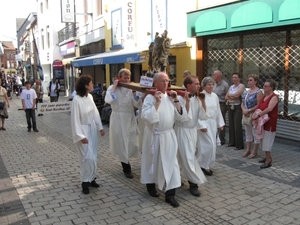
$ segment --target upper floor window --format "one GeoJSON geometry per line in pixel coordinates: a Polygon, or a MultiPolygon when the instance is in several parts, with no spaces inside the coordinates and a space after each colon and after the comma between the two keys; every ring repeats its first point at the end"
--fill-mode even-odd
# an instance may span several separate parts
{"type": "Polygon", "coordinates": [[[45,6],[47,10],[48,8],[48,0],[45,1],[46,6],[45,6]]]}
{"type": "Polygon", "coordinates": [[[40,5],[40,13],[43,13],[43,2],[41,2],[40,5]]]}
{"type": "Polygon", "coordinates": [[[50,34],[49,27],[48,25],[46,29],[47,35],[46,33],[47,37],[47,46],[49,50],[50,47],[50,34]]]}
{"type": "Polygon", "coordinates": [[[44,45],[44,29],[41,29],[41,42],[42,48],[44,51],[45,46],[44,45]]]}
{"type": "Polygon", "coordinates": [[[97,15],[98,16],[102,15],[102,0],[98,0],[96,1],[97,7],[97,13],[96,11],[97,15]]]}
{"type": "MultiPolygon", "coordinates": [[[[84,0],[84,13],[88,13],[88,0],[84,0]]],[[[86,14],[84,17],[84,22],[87,23],[88,21],[88,17],[86,14]]]]}

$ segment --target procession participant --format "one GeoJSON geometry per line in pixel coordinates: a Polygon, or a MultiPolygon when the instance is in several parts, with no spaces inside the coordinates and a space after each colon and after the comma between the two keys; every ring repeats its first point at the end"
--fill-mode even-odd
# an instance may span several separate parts
{"type": "Polygon", "coordinates": [[[77,93],[72,102],[71,107],[71,119],[72,135],[73,141],[77,144],[78,150],[80,169],[80,177],[82,184],[82,192],[85,194],[89,194],[89,186],[95,187],[99,187],[95,180],[96,178],[97,167],[98,143],[98,131],[100,131],[101,136],[105,136],[105,131],[103,129],[98,110],[93,100],[92,96],[89,92],[93,91],[93,85],[92,78],[88,75],[83,75],[77,80],[75,88],[77,93]]]}
{"type": "Polygon", "coordinates": [[[220,130],[224,129],[224,125],[225,125],[221,111],[218,97],[213,91],[215,80],[211,77],[206,77],[202,80],[201,85],[204,88],[203,93],[205,93],[206,112],[209,117],[207,120],[199,120],[199,127],[197,145],[198,151],[197,155],[199,164],[201,168],[205,175],[211,176],[214,172],[210,169],[214,167],[216,156],[216,138],[218,130],[217,131],[218,127],[220,130]]]}
{"type": "Polygon", "coordinates": [[[155,183],[157,183],[160,190],[163,190],[165,184],[165,201],[174,207],[178,207],[179,203],[175,199],[175,189],[181,186],[180,170],[177,158],[177,151],[178,147],[176,135],[173,127],[176,120],[180,120],[183,116],[187,116],[186,110],[184,106],[181,106],[175,91],[169,91],[170,97],[167,93],[167,90],[169,82],[169,78],[167,74],[163,72],[160,72],[154,75],[154,84],[157,90],[154,95],[155,96],[148,94],[144,100],[141,117],[145,122],[141,163],[141,183],[146,184],[149,195],[155,197],[159,196],[156,190],[155,183]]]}
{"type": "Polygon", "coordinates": [[[119,71],[117,79],[115,79],[113,85],[109,86],[105,96],[105,103],[111,104],[112,112],[110,118],[110,133],[109,137],[110,145],[110,150],[116,155],[118,155],[122,165],[124,174],[128,178],[133,178],[131,167],[129,160],[130,157],[135,157],[139,156],[138,145],[138,133],[137,123],[134,112],[134,107],[139,108],[142,106],[142,100],[137,96],[129,89],[122,87],[117,87],[119,82],[130,83],[131,72],[128,69],[124,68],[119,71]]]}
{"type": "Polygon", "coordinates": [[[179,153],[178,157],[181,168],[181,172],[182,176],[188,179],[189,187],[191,194],[198,197],[200,193],[198,189],[198,184],[201,184],[207,181],[199,165],[195,156],[196,150],[197,135],[197,131],[196,127],[199,119],[206,119],[208,118],[205,112],[205,98],[200,98],[200,102],[197,94],[200,88],[200,84],[198,78],[192,75],[188,75],[184,81],[184,85],[187,91],[185,97],[178,96],[181,105],[185,105],[188,114],[187,118],[181,121],[176,121],[175,126],[175,130],[178,142],[178,149],[179,153]],[[189,99],[189,94],[193,96],[189,99]]]}

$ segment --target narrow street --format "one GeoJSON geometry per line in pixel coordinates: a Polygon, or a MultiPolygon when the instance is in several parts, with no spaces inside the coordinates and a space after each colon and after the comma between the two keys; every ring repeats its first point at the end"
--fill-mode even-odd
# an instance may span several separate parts
{"type": "MultiPolygon", "coordinates": [[[[241,157],[243,150],[236,151],[223,145],[217,149],[217,160],[213,176],[207,177],[208,182],[200,186],[201,197],[197,198],[191,195],[188,189],[188,182],[183,180],[184,184],[176,193],[180,207],[174,208],[164,202],[164,195],[161,191],[158,199],[149,196],[144,185],[140,184],[140,158],[131,160],[133,171],[134,179],[128,179],[123,175],[119,158],[109,153],[109,135],[108,126],[104,124],[106,135],[99,139],[98,172],[97,182],[102,185],[98,189],[90,188],[90,195],[81,194],[81,184],[79,178],[79,166],[76,147],[71,138],[70,113],[49,113],[37,118],[37,125],[39,133],[27,132],[27,126],[24,112],[17,109],[21,108],[21,100],[14,96],[9,111],[9,118],[5,122],[6,131],[0,131],[0,225],[14,224],[30,225],[107,224],[113,225],[152,224],[179,225],[198,224],[218,225],[232,224],[236,225],[247,224],[255,225],[270,224],[274,225],[285,224],[300,225],[300,147],[299,143],[277,139],[272,153],[273,159],[273,167],[263,170],[259,168],[258,160],[263,157],[263,153],[259,150],[259,157],[254,159],[246,159],[241,157]]],[[[67,101],[67,98],[60,97],[60,101],[67,101]]],[[[49,101],[47,96],[44,100],[49,101]]]]}

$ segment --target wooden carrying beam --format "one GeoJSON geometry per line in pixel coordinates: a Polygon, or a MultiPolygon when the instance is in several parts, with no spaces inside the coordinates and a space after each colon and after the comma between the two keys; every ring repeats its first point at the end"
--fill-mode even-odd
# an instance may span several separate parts
{"type": "MultiPolygon", "coordinates": [[[[130,83],[126,83],[120,82],[119,81],[118,86],[124,87],[135,91],[143,92],[143,93],[147,90],[151,89],[155,89],[155,87],[153,87],[143,86],[138,83],[133,83],[135,82],[130,83]]],[[[181,90],[184,91],[185,89],[186,88],[177,86],[173,85],[170,85],[172,86],[168,87],[168,90],[172,90],[177,91],[181,90]]]]}

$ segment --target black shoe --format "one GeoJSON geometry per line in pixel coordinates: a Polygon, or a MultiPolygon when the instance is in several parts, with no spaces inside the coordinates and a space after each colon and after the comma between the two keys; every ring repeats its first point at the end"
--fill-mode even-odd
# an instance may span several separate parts
{"type": "Polygon", "coordinates": [[[260,166],[261,169],[268,168],[272,166],[272,161],[268,162],[270,163],[265,163],[260,166]]]}
{"type": "Polygon", "coordinates": [[[31,132],[31,129],[28,129],[28,132],[31,132]]]}
{"type": "Polygon", "coordinates": [[[213,174],[213,171],[209,169],[209,171],[203,168],[201,168],[201,169],[205,175],[210,176],[214,175],[213,174]]]}
{"type": "Polygon", "coordinates": [[[153,197],[159,197],[159,193],[155,190],[151,191],[148,191],[149,195],[153,197]]]}
{"type": "Polygon", "coordinates": [[[90,184],[89,182],[82,182],[82,192],[85,194],[89,194],[89,188],[88,188],[90,184]]]}
{"type": "Polygon", "coordinates": [[[33,129],[34,132],[39,132],[39,130],[37,129],[33,129]]]}
{"type": "Polygon", "coordinates": [[[194,188],[190,188],[190,193],[194,196],[199,197],[201,194],[198,189],[194,188]]]}
{"type": "Polygon", "coordinates": [[[90,186],[97,188],[101,186],[100,185],[96,183],[95,179],[97,178],[95,178],[90,184],[90,186]]]}
{"type": "Polygon", "coordinates": [[[124,173],[126,178],[132,179],[133,177],[132,173],[130,172],[126,173],[124,173]]]}
{"type": "Polygon", "coordinates": [[[166,199],[165,198],[165,202],[169,203],[170,205],[174,207],[178,207],[179,205],[179,204],[175,199],[174,197],[170,197],[166,199]]]}
{"type": "Polygon", "coordinates": [[[260,163],[265,163],[266,159],[267,158],[264,158],[258,161],[260,163]]]}

